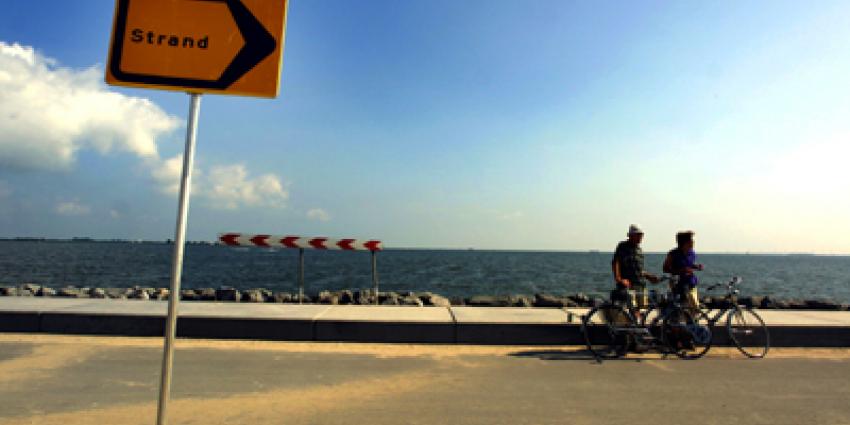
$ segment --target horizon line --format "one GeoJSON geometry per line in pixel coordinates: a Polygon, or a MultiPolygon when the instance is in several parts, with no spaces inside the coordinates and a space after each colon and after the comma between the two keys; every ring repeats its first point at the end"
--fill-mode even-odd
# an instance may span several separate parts
{"type": "MultiPolygon", "coordinates": [[[[517,248],[439,247],[423,247],[385,246],[382,250],[399,251],[476,251],[509,252],[580,253],[588,253],[611,254],[614,250],[584,249],[539,249],[517,248]]],[[[171,239],[160,240],[148,239],[102,238],[83,237],[57,238],[23,236],[16,237],[0,237],[0,241],[21,242],[101,242],[152,243],[174,243],[171,239]]],[[[809,256],[832,257],[848,257],[850,253],[824,253],[800,251],[783,252],[777,251],[702,251],[699,255],[749,255],[772,256],[809,256]]],[[[217,240],[187,240],[187,244],[204,244],[217,245],[217,240]]],[[[665,254],[665,251],[644,251],[649,254],[665,254]]]]}

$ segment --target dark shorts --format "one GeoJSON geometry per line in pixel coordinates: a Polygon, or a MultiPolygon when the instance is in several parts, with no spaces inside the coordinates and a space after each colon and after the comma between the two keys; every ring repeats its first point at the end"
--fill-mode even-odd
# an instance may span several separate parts
{"type": "Polygon", "coordinates": [[[648,294],[645,286],[639,286],[635,285],[628,289],[621,287],[611,291],[611,301],[624,304],[631,307],[641,308],[645,308],[649,305],[648,294]]]}

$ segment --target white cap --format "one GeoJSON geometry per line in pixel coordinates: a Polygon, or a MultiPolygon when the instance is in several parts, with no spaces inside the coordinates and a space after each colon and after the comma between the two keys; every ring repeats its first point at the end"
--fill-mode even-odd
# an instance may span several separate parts
{"type": "Polygon", "coordinates": [[[630,224],[628,232],[628,236],[634,235],[637,234],[642,234],[644,233],[641,228],[638,225],[634,224],[630,224]]]}

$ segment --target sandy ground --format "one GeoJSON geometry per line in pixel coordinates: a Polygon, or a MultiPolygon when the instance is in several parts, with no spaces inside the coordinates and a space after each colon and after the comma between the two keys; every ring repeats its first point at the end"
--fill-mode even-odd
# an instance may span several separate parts
{"type": "MultiPolygon", "coordinates": [[[[468,355],[494,356],[507,355],[519,351],[549,349],[570,352],[582,352],[586,349],[582,346],[512,346],[437,344],[392,344],[333,342],[290,342],[195,339],[178,339],[175,346],[178,349],[201,349],[267,351],[297,353],[325,353],[371,355],[379,358],[428,356],[434,358],[456,357],[468,355]]],[[[80,336],[37,334],[8,334],[0,333],[0,344],[9,343],[52,344],[77,347],[116,347],[163,348],[163,338],[96,336],[80,336]]],[[[850,347],[845,348],[771,348],[768,357],[773,358],[841,359],[850,359],[850,347]]],[[[712,347],[706,357],[711,358],[743,358],[738,350],[732,347],[712,347]]],[[[630,354],[629,358],[659,358],[657,354],[650,353],[643,355],[630,354]]]]}
{"type": "MultiPolygon", "coordinates": [[[[168,415],[170,424],[332,424],[355,423],[384,424],[408,423],[437,424],[635,423],[635,415],[655,423],[845,423],[850,424],[850,349],[772,349],[767,360],[747,360],[734,349],[714,347],[707,358],[693,362],[662,358],[654,353],[598,364],[579,347],[537,347],[179,340],[176,347],[174,386],[168,415]]],[[[154,424],[163,339],[0,334],[0,424],[154,424]]]]}

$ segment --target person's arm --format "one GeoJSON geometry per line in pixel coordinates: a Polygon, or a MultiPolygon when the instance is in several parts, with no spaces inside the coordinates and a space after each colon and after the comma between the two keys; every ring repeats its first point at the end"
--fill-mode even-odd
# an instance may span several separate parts
{"type": "Polygon", "coordinates": [[[663,272],[666,273],[673,274],[672,263],[672,256],[668,253],[666,257],[665,258],[663,265],[663,272]]]}
{"type": "Polygon", "coordinates": [[[625,287],[628,288],[631,286],[631,282],[627,279],[623,279],[621,276],[619,260],[616,256],[612,261],[612,269],[616,283],[625,287]]]}
{"type": "Polygon", "coordinates": [[[694,254],[692,258],[690,258],[689,265],[692,269],[696,270],[701,271],[704,269],[704,265],[696,262],[696,254],[694,254]]]}
{"type": "Polygon", "coordinates": [[[641,276],[646,278],[652,283],[658,283],[660,280],[657,276],[651,273],[645,271],[641,271],[641,276]]]}

